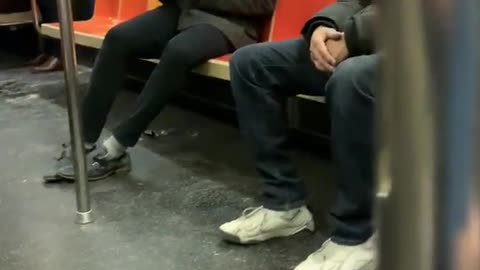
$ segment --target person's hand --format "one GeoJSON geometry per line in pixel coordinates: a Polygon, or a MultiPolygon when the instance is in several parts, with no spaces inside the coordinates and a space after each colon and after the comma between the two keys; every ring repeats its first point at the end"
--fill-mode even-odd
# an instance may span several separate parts
{"type": "Polygon", "coordinates": [[[338,40],[342,38],[343,34],[339,32],[332,28],[320,26],[313,32],[311,39],[310,48],[311,58],[313,62],[317,69],[324,72],[333,72],[336,61],[335,59],[329,51],[326,44],[327,40],[338,40]]]}
{"type": "Polygon", "coordinates": [[[337,65],[343,61],[348,58],[349,54],[344,35],[343,34],[341,38],[340,39],[336,40],[331,39],[326,42],[327,49],[335,60],[335,65],[337,65]]]}

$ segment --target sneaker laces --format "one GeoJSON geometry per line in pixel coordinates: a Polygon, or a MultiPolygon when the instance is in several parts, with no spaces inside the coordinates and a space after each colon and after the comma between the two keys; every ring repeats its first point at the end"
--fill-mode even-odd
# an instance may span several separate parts
{"type": "Polygon", "coordinates": [[[263,206],[259,206],[261,207],[251,207],[244,210],[240,219],[242,220],[241,227],[244,229],[248,230],[252,230],[258,227],[262,227],[265,220],[265,214],[264,210],[265,210],[263,206]],[[261,214],[262,213],[264,214],[259,218],[261,219],[254,218],[256,215],[261,214]]]}
{"type": "Polygon", "coordinates": [[[250,207],[245,209],[242,214],[242,217],[246,218],[250,217],[254,215],[263,209],[265,208],[262,206],[258,207],[250,207]]]}

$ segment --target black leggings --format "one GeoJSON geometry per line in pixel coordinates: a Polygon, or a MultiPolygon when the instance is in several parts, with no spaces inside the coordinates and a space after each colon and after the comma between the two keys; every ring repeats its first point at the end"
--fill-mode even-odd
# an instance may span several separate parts
{"type": "Polygon", "coordinates": [[[137,100],[133,110],[130,114],[113,132],[114,136],[123,146],[130,147],[134,146],[143,132],[165,106],[172,95],[184,86],[189,72],[196,66],[210,59],[232,52],[233,46],[221,31],[210,25],[199,25],[177,33],[177,24],[180,11],[176,6],[164,5],[164,6],[148,12],[113,28],[107,34],[100,52],[96,60],[91,79],[90,89],[83,103],[83,124],[86,143],[93,143],[97,141],[105,124],[107,116],[117,94],[122,88],[122,84],[126,71],[128,60],[134,58],[161,58],[160,62],[154,69],[137,100]]]}

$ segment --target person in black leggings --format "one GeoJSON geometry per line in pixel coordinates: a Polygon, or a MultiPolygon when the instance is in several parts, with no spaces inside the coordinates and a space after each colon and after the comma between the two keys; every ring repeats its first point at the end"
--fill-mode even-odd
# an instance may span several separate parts
{"type": "MultiPolygon", "coordinates": [[[[274,12],[275,0],[232,0],[228,1],[202,0],[172,0],[163,2],[163,6],[148,12],[111,29],[106,36],[101,50],[96,60],[91,79],[89,91],[83,103],[83,125],[86,151],[90,165],[88,170],[89,180],[98,180],[120,171],[130,171],[130,162],[127,148],[135,146],[142,133],[167,104],[171,96],[184,86],[188,74],[192,68],[210,59],[230,53],[240,47],[256,42],[258,38],[257,28],[274,12]],[[113,130],[113,135],[104,142],[99,153],[95,150],[97,141],[104,127],[107,117],[116,96],[122,88],[122,82],[126,72],[128,60],[134,58],[161,58],[160,62],[153,71],[140,94],[130,115],[113,130]]],[[[57,175],[66,179],[75,179],[69,147],[66,148],[66,153],[57,166],[57,175]]]]}

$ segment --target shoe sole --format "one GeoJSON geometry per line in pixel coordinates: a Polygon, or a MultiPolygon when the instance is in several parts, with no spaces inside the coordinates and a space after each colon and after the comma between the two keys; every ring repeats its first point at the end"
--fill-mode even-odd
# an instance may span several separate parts
{"type": "Polygon", "coordinates": [[[257,239],[246,240],[242,241],[239,237],[225,232],[220,230],[223,239],[228,242],[241,245],[253,245],[261,243],[270,240],[278,238],[283,238],[293,236],[303,231],[315,232],[315,226],[312,220],[305,225],[300,228],[295,230],[289,229],[284,229],[273,235],[264,234],[263,236],[257,237],[257,239]]]}
{"type": "Polygon", "coordinates": [[[65,179],[58,175],[46,175],[44,176],[43,177],[44,183],[46,183],[47,184],[60,182],[65,180],[65,179]]]}
{"type": "MultiPolygon", "coordinates": [[[[129,165],[128,165],[125,167],[113,170],[106,174],[100,176],[94,177],[89,177],[88,180],[89,182],[93,182],[105,179],[113,175],[124,175],[128,174],[131,170],[131,166],[129,165]]],[[[75,177],[63,175],[58,175],[58,176],[66,180],[71,181],[75,181],[75,177]]]]}

